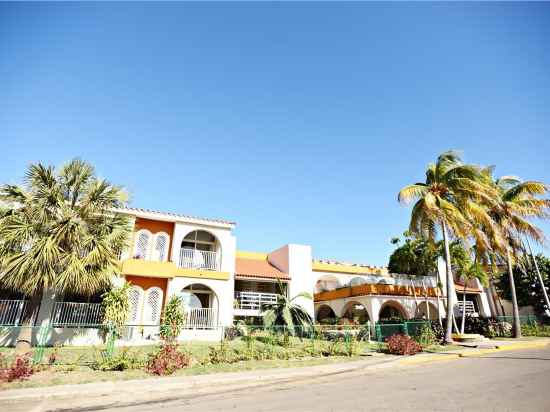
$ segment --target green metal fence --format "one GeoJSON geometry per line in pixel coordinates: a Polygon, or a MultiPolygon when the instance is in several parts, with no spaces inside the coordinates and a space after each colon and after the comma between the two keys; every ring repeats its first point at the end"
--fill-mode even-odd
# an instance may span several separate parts
{"type": "MultiPolygon", "coordinates": [[[[535,315],[522,315],[518,318],[520,318],[520,324],[523,325],[527,325],[532,326],[541,324],[540,319],[535,315]]],[[[507,322],[511,324],[513,323],[513,316],[497,316],[497,321],[502,322],[507,322]]]]}
{"type": "Polygon", "coordinates": [[[384,342],[389,336],[396,334],[402,334],[411,336],[415,337],[420,335],[422,329],[425,325],[429,326],[431,325],[430,321],[416,320],[411,321],[404,321],[400,323],[392,323],[378,322],[375,327],[376,333],[376,340],[380,342],[384,342]]]}

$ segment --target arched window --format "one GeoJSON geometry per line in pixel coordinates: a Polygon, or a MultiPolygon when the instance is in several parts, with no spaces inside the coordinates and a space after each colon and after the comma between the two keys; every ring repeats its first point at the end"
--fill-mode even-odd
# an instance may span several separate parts
{"type": "Polygon", "coordinates": [[[156,325],[159,324],[161,315],[163,292],[159,287],[153,287],[148,289],[146,293],[144,305],[143,322],[145,324],[152,324],[156,325]]]}
{"type": "Polygon", "coordinates": [[[130,311],[128,323],[134,325],[140,323],[141,319],[141,312],[143,297],[143,289],[138,286],[132,286],[129,291],[129,297],[130,311]]]}
{"type": "Polygon", "coordinates": [[[153,256],[153,260],[162,262],[167,260],[168,255],[169,239],[168,233],[160,232],[155,235],[154,242],[153,256]]]}
{"type": "Polygon", "coordinates": [[[148,259],[150,256],[150,250],[152,234],[147,230],[143,229],[138,231],[136,235],[135,248],[134,256],[139,259],[148,259]]]}

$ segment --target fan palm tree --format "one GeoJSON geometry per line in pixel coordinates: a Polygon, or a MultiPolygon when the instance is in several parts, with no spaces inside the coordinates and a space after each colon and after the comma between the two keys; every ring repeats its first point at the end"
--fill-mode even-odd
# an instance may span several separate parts
{"type": "MultiPolygon", "coordinates": [[[[296,329],[306,333],[311,332],[313,321],[307,310],[300,305],[295,303],[296,299],[303,298],[311,300],[313,296],[305,291],[291,298],[287,297],[285,293],[281,293],[277,294],[275,303],[265,304],[262,309],[263,325],[269,328],[275,326],[284,326],[291,335],[295,335],[296,329]]],[[[279,290],[282,292],[284,287],[279,283],[279,290]]]]}
{"type": "Polygon", "coordinates": [[[466,291],[468,282],[476,279],[480,281],[483,286],[487,286],[487,275],[482,266],[482,265],[476,262],[469,262],[464,266],[459,269],[458,274],[462,279],[464,283],[463,293],[462,316],[461,326],[460,333],[464,334],[465,323],[466,313],[466,291]]]}
{"type": "Polygon", "coordinates": [[[490,218],[481,204],[491,202],[493,189],[490,185],[486,184],[481,168],[477,166],[464,164],[459,154],[453,151],[449,151],[440,155],[435,164],[430,164],[426,172],[426,179],[424,183],[416,183],[405,187],[399,192],[398,201],[402,203],[408,203],[415,201],[411,214],[409,231],[430,239],[434,239],[439,228],[443,238],[446,270],[447,318],[445,342],[452,343],[453,298],[454,294],[454,282],[449,244],[451,236],[461,239],[476,238],[476,243],[485,239],[471,222],[481,222],[492,227],[490,218]]]}
{"type": "Polygon", "coordinates": [[[17,348],[19,352],[28,350],[31,344],[32,328],[36,319],[44,290],[50,290],[59,293],[70,293],[88,296],[109,287],[111,280],[119,271],[118,254],[127,245],[130,229],[127,218],[112,212],[113,208],[121,207],[127,198],[123,191],[105,180],[97,178],[91,165],[80,160],[74,160],[57,170],[50,166],[35,163],[29,167],[22,186],[14,185],[4,185],[0,187],[0,202],[6,204],[0,218],[0,284],[4,288],[22,293],[30,300],[21,322],[23,326],[18,337],[17,348]]]}
{"type": "MultiPolygon", "coordinates": [[[[532,218],[548,218],[550,214],[550,200],[537,197],[548,193],[548,186],[541,182],[533,181],[522,182],[518,177],[505,176],[493,181],[496,188],[496,204],[491,208],[490,213],[494,221],[498,223],[505,239],[505,243],[495,244],[492,248],[506,261],[510,285],[513,311],[513,336],[517,338],[521,337],[521,329],[518,304],[513,273],[514,257],[522,248],[522,238],[531,239],[543,245],[545,238],[543,231],[527,219],[532,218]]],[[[490,176],[490,170],[487,174],[490,176]]]]}

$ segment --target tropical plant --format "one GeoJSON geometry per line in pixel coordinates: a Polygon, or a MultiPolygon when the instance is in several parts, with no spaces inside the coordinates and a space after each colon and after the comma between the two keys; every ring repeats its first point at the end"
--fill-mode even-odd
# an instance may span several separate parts
{"type": "MultiPolygon", "coordinates": [[[[528,256],[519,257],[513,269],[513,274],[516,291],[516,297],[519,306],[532,306],[536,314],[540,316],[546,315],[548,308],[542,292],[543,288],[549,288],[544,284],[549,282],[550,276],[550,259],[540,254],[535,257],[543,282],[541,283],[535,268],[530,262],[528,256]]],[[[511,295],[509,277],[507,271],[501,274],[496,285],[505,299],[511,300],[511,295]]]]}
{"type": "MultiPolygon", "coordinates": [[[[495,202],[490,211],[491,218],[497,223],[505,241],[502,242],[489,236],[492,241],[492,250],[506,261],[510,287],[510,293],[513,309],[513,336],[517,338],[521,337],[521,330],[518,304],[513,271],[514,263],[514,257],[521,252],[523,238],[531,239],[539,243],[544,243],[545,238],[543,231],[527,219],[532,218],[549,218],[550,200],[537,197],[547,193],[549,187],[542,182],[532,181],[523,182],[517,177],[505,176],[495,180],[493,184],[495,188],[495,202]]],[[[492,181],[492,169],[486,169],[485,173],[487,179],[492,181]]]]}
{"type": "MultiPolygon", "coordinates": [[[[290,299],[283,293],[276,294],[276,301],[273,303],[265,304],[262,309],[262,314],[264,326],[270,328],[274,326],[283,326],[291,335],[295,335],[297,329],[304,333],[310,333],[313,329],[313,319],[304,307],[294,302],[299,298],[312,299],[311,294],[303,292],[290,299]]],[[[283,287],[279,283],[279,290],[283,291],[283,287]]]]}
{"type": "Polygon", "coordinates": [[[165,306],[162,318],[162,325],[160,329],[160,334],[162,338],[167,340],[174,339],[180,334],[185,320],[185,313],[183,307],[183,302],[181,297],[176,295],[172,295],[165,306]]]}
{"type": "Polygon", "coordinates": [[[128,282],[124,282],[121,286],[114,287],[102,294],[102,299],[103,319],[104,323],[115,327],[119,328],[126,324],[130,312],[129,291],[131,286],[128,282]]]}
{"type": "Polygon", "coordinates": [[[398,246],[389,257],[388,270],[392,273],[396,273],[407,274],[413,276],[426,276],[437,271],[438,245],[431,240],[413,236],[410,232],[403,233],[405,239],[402,245],[400,239],[396,238],[392,240],[392,244],[398,244],[398,246]]]}
{"type": "Polygon", "coordinates": [[[59,294],[71,293],[88,296],[109,287],[112,278],[119,273],[118,254],[127,244],[130,231],[128,219],[121,214],[113,213],[113,209],[124,205],[126,196],[122,190],[105,180],[96,177],[92,165],[80,160],[73,160],[59,169],[41,164],[32,164],[28,169],[22,186],[5,184],[0,189],[0,202],[5,203],[0,218],[0,280],[2,287],[25,294],[29,300],[23,319],[17,343],[18,352],[27,351],[30,346],[32,331],[44,290],[52,290],[59,294]]]}
{"type": "Polygon", "coordinates": [[[464,334],[465,323],[466,317],[466,291],[468,282],[476,279],[480,281],[483,286],[487,286],[487,275],[482,266],[482,265],[476,262],[470,262],[459,268],[458,274],[463,281],[464,285],[463,294],[462,317],[460,333],[464,334]]]}
{"type": "MultiPolygon", "coordinates": [[[[452,272],[452,264],[450,248],[450,236],[461,239],[475,238],[476,242],[481,244],[487,238],[474,226],[479,222],[487,223],[487,227],[492,230],[491,220],[481,203],[491,203],[493,188],[487,184],[482,173],[483,169],[477,166],[464,164],[459,154],[450,150],[440,155],[435,164],[430,164],[426,172],[426,179],[424,183],[416,183],[405,187],[399,192],[398,200],[403,203],[415,202],[412,210],[409,231],[426,239],[435,239],[438,228],[443,238],[446,271],[447,321],[445,337],[446,344],[452,342],[453,301],[454,291],[454,280],[452,272]]],[[[488,246],[486,241],[483,246],[488,246]]]]}

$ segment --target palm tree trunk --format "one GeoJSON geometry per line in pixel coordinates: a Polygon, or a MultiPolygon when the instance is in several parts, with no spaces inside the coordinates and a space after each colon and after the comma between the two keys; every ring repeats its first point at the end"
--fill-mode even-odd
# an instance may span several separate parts
{"type": "Polygon", "coordinates": [[[447,228],[445,221],[442,221],[442,229],[445,251],[446,277],[447,304],[446,313],[447,318],[446,320],[445,343],[452,343],[453,309],[453,297],[452,295],[454,291],[452,284],[454,281],[452,273],[450,252],[447,228]]]}
{"type": "Polygon", "coordinates": [[[466,308],[465,310],[466,296],[466,280],[464,284],[463,295],[463,303],[462,314],[461,331],[461,335],[463,335],[464,334],[465,324],[466,308]]]}
{"type": "Polygon", "coordinates": [[[42,298],[42,293],[39,292],[30,297],[22,318],[21,325],[17,339],[16,346],[16,354],[21,355],[29,352],[32,346],[33,327],[40,309],[42,298]]]}
{"type": "Polygon", "coordinates": [[[513,338],[521,338],[521,328],[519,314],[519,310],[518,306],[516,293],[515,284],[513,273],[512,263],[510,251],[508,249],[507,254],[507,261],[509,278],[511,295],[512,300],[513,312],[513,338]]]}
{"type": "Polygon", "coordinates": [[[550,313],[550,302],[542,276],[539,269],[537,261],[532,251],[529,240],[527,239],[526,239],[532,261],[534,262],[534,264],[539,281],[541,285],[542,290],[546,305],[546,309],[545,311],[547,315],[550,313]]]}

